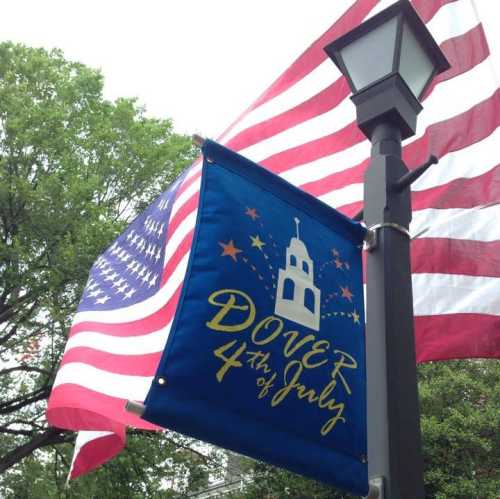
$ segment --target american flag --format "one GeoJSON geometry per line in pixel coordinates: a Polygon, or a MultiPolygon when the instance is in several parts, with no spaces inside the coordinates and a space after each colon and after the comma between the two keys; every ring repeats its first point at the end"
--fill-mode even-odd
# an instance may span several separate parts
{"type": "MultiPolygon", "coordinates": [[[[478,20],[472,0],[416,0],[412,2],[451,63],[451,69],[439,76],[426,94],[416,136],[405,142],[404,158],[410,169],[419,166],[433,153],[441,160],[413,185],[413,219],[410,232],[420,235],[412,242],[413,287],[418,361],[454,358],[500,356],[500,229],[500,170],[498,148],[500,141],[500,95],[483,29],[478,20]]],[[[87,472],[114,456],[125,445],[125,426],[154,430],[152,426],[124,410],[126,400],[144,400],[169,332],[182,285],[195,224],[201,168],[197,162],[147,209],[95,262],[69,335],[68,342],[49,402],[48,419],[55,426],[79,431],[71,477],[87,472]]],[[[350,102],[347,83],[322,50],[325,45],[384,8],[395,0],[354,0],[326,33],[321,36],[262,94],[218,140],[350,216],[362,209],[363,176],[371,148],[356,126],[354,105],[350,102]]]]}

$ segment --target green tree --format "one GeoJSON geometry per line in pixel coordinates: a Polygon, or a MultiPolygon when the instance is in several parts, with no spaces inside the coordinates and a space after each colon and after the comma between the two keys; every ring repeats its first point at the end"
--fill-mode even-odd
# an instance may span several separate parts
{"type": "Polygon", "coordinates": [[[422,413],[422,422],[425,468],[426,493],[428,498],[443,499],[447,498],[462,499],[497,499],[500,488],[500,394],[499,386],[500,378],[500,362],[493,360],[487,361],[460,361],[428,363],[419,367],[419,384],[422,413]]]}
{"type": "Polygon", "coordinates": [[[1,497],[6,499],[37,498],[126,499],[160,498],[167,499],[178,499],[206,485],[205,477],[220,477],[223,470],[220,465],[221,455],[217,449],[209,449],[194,450],[200,447],[194,440],[175,434],[158,434],[151,432],[130,432],[126,449],[110,462],[91,473],[72,481],[66,486],[66,477],[74,446],[70,444],[51,446],[49,450],[38,450],[23,460],[9,472],[0,477],[0,487],[1,497]]]}
{"type": "MultiPolygon", "coordinates": [[[[419,386],[421,405],[421,419],[425,468],[426,497],[430,499],[497,499],[500,488],[500,392],[498,388],[500,379],[500,363],[494,360],[486,361],[456,361],[427,363],[419,366],[419,386]]],[[[258,462],[247,460],[246,473],[254,479],[249,482],[242,494],[233,494],[233,499],[346,499],[352,496],[290,472],[258,462]]]]}
{"type": "MultiPolygon", "coordinates": [[[[15,466],[1,476],[0,487],[9,485],[16,497],[55,497],[68,461],[74,435],[48,426],[44,416],[46,402],[66,339],[66,334],[90,268],[96,258],[124,228],[126,224],[172,181],[194,158],[196,151],[188,137],[174,133],[171,121],[149,118],[134,99],[105,100],[102,95],[103,81],[100,73],[81,64],[66,61],[59,50],[47,51],[10,43],[0,43],[0,474],[15,466]],[[24,485],[27,491],[12,488],[21,472],[34,479],[24,485]],[[50,487],[47,483],[48,469],[55,466],[54,481],[50,487]],[[36,493],[36,487],[49,487],[44,492],[36,493]]],[[[136,436],[127,455],[139,467],[138,453],[133,451],[151,439],[136,436]]],[[[159,442],[153,455],[164,460],[172,453],[159,442]]],[[[127,464],[125,457],[111,465],[111,469],[127,464]]],[[[139,468],[121,472],[140,475],[139,468]]],[[[147,487],[148,480],[138,480],[138,486],[147,487]]]]}

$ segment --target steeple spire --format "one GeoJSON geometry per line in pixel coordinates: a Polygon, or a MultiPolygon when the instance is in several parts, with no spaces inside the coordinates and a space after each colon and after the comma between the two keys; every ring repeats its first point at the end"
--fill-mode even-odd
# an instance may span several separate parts
{"type": "Polygon", "coordinates": [[[295,216],[294,220],[296,224],[296,229],[297,239],[300,239],[299,234],[299,228],[300,220],[296,217],[295,216]]]}

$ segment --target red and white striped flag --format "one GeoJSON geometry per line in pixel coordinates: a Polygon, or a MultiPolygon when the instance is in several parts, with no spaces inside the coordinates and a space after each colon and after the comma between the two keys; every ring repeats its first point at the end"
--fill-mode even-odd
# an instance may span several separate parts
{"type": "MultiPolygon", "coordinates": [[[[478,20],[472,0],[412,0],[415,7],[451,63],[451,69],[438,77],[428,92],[418,122],[418,133],[405,143],[404,158],[410,169],[420,165],[433,153],[441,160],[414,184],[412,233],[421,235],[412,242],[413,289],[418,360],[500,356],[500,225],[496,222],[500,217],[500,95],[483,29],[478,20]]],[[[163,194],[96,262],[69,335],[68,343],[49,402],[48,419],[53,426],[83,431],[79,436],[71,473],[73,478],[94,468],[114,456],[125,445],[125,426],[153,430],[152,426],[124,410],[126,399],[144,400],[165,343],[181,289],[195,223],[200,179],[200,164],[194,164],[169,192],[163,194]]],[[[362,208],[362,180],[371,147],[357,128],[347,83],[323,51],[324,46],[395,0],[353,0],[345,13],[282,74],[218,140],[350,216],[362,208]]]]}

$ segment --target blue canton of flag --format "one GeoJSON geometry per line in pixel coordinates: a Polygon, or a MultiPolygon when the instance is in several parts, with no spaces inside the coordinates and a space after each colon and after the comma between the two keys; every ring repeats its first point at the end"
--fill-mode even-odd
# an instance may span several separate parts
{"type": "Polygon", "coordinates": [[[364,228],[273,174],[220,145],[207,141],[204,146],[204,162],[197,224],[183,290],[168,340],[145,404],[144,419],[346,489],[358,494],[367,494],[365,349],[361,249],[365,232],[364,228]]]}
{"type": "Polygon", "coordinates": [[[96,261],[92,268],[78,308],[78,312],[93,310],[114,310],[138,303],[154,295],[159,290],[163,269],[165,245],[170,214],[177,190],[182,181],[182,177],[177,180],[173,186],[162,194],[139,216],[128,227],[96,261]]]}

